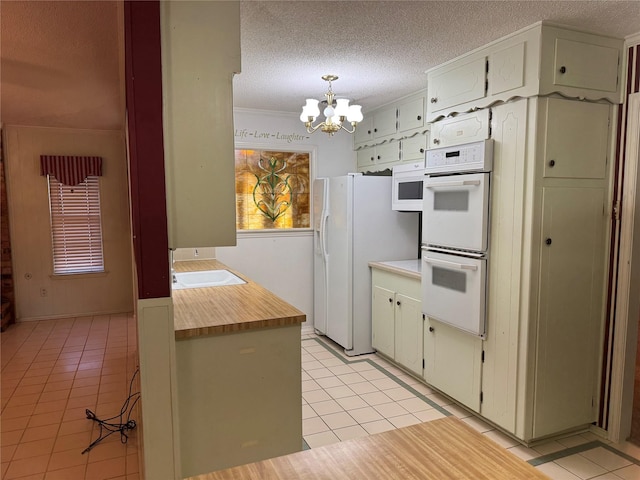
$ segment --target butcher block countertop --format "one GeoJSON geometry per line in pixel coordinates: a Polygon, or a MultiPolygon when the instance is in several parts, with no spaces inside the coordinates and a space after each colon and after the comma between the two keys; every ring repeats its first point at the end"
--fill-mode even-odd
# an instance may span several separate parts
{"type": "Polygon", "coordinates": [[[445,418],[365,437],[354,439],[267,460],[231,468],[193,477],[185,480],[284,480],[295,479],[318,480],[351,479],[418,480],[504,480],[549,479],[544,474],[476,431],[456,417],[451,416],[445,418]]]}
{"type": "Polygon", "coordinates": [[[306,318],[305,314],[253,281],[216,260],[199,260],[195,261],[183,261],[174,263],[175,272],[182,272],[226,269],[245,280],[246,284],[176,290],[172,292],[174,315],[175,338],[180,339],[200,336],[230,333],[262,328],[276,327],[301,324],[306,318]]]}

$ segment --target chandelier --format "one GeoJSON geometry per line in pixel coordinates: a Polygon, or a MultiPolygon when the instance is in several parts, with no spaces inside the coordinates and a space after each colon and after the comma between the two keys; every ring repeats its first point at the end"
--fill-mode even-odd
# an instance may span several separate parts
{"type": "Polygon", "coordinates": [[[335,75],[325,75],[321,78],[329,83],[328,90],[325,94],[326,100],[321,101],[314,99],[307,99],[305,104],[302,109],[302,113],[299,119],[304,123],[308,133],[313,133],[319,129],[324,132],[332,136],[341,129],[351,134],[355,132],[356,126],[363,118],[360,105],[349,105],[349,100],[341,98],[336,100],[332,88],[332,82],[339,78],[335,75]],[[313,125],[320,113],[319,103],[327,104],[323,112],[326,120],[316,125],[313,125]],[[346,121],[351,124],[351,129],[345,126],[346,121]]]}

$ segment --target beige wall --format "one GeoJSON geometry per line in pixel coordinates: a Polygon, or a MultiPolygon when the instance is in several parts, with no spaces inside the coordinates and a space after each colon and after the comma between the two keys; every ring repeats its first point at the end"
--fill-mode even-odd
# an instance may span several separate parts
{"type": "Polygon", "coordinates": [[[15,285],[17,318],[23,320],[52,317],[84,315],[133,311],[133,298],[127,170],[123,132],[117,131],[88,130],[6,126],[4,130],[7,162],[7,185],[15,285]],[[105,270],[107,274],[77,275],[66,277],[53,277],[47,179],[40,175],[40,154],[59,155],[94,155],[103,157],[103,175],[100,180],[105,270]],[[46,289],[46,296],[41,295],[42,289],[46,289]]]}

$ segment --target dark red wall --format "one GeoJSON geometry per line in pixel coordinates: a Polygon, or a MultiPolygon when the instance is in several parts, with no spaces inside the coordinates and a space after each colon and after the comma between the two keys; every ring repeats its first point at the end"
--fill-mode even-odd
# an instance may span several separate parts
{"type": "Polygon", "coordinates": [[[162,109],[162,88],[160,14],[160,5],[158,0],[143,1],[125,1],[125,57],[126,97],[129,143],[131,203],[134,250],[138,279],[138,299],[170,297],[170,289],[164,163],[162,109]]]}

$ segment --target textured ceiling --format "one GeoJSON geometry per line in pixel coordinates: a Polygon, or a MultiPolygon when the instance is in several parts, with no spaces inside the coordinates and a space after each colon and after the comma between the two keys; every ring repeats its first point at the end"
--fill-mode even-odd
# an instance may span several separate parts
{"type": "MultiPolygon", "coordinates": [[[[351,1],[242,1],[241,8],[242,72],[234,81],[236,107],[298,112],[306,97],[321,98],[327,84],[319,77],[328,73],[340,75],[333,88],[337,95],[359,101],[365,111],[425,87],[425,70],[495,39],[541,20],[547,20],[621,38],[640,31],[640,1],[603,1],[410,1],[371,2],[351,1]]],[[[5,1],[0,1],[1,119],[5,124],[16,124],[84,128],[121,128],[123,120],[122,25],[122,3],[114,1],[5,1]]]]}
{"type": "Polygon", "coordinates": [[[426,87],[425,70],[496,39],[541,20],[547,20],[621,38],[640,31],[640,2],[596,1],[397,1],[378,2],[365,1],[244,1],[241,5],[242,74],[235,78],[234,104],[239,107],[299,112],[305,97],[322,98],[327,85],[320,77],[324,74],[336,74],[341,78],[333,84],[334,93],[362,103],[364,111],[426,87]]]}

